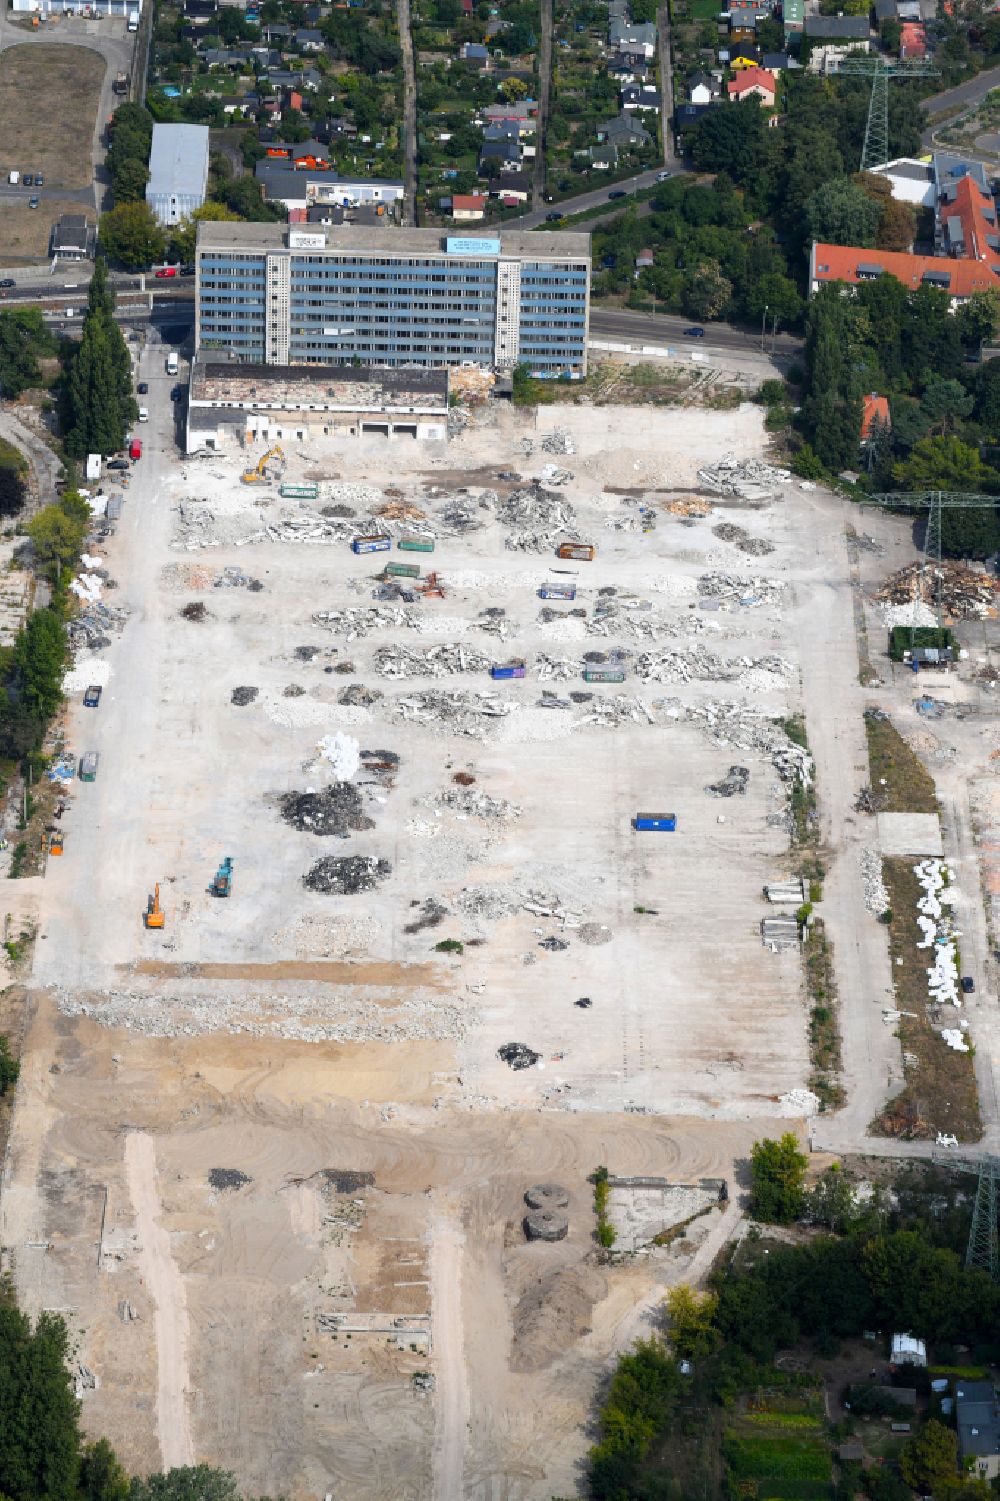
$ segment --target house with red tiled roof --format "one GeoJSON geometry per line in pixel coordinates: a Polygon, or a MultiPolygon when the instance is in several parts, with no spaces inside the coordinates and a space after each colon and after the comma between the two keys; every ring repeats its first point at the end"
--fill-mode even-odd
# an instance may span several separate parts
{"type": "Polygon", "coordinates": [[[741,70],[740,75],[727,84],[727,90],[730,100],[740,101],[752,96],[759,97],[766,107],[773,107],[775,102],[776,82],[774,74],[758,67],[748,67],[741,70]]]}
{"type": "Polygon", "coordinates": [[[906,22],[901,26],[900,53],[900,59],[925,59],[927,51],[925,28],[921,22],[906,22]]]}
{"type": "Polygon", "coordinates": [[[978,292],[1000,288],[1000,251],[990,260],[912,255],[906,253],[839,246],[814,242],[810,254],[809,289],[812,296],[823,284],[839,282],[854,286],[875,280],[882,275],[892,275],[910,290],[928,286],[947,293],[954,307],[978,292]]]}
{"type": "Polygon", "coordinates": [[[1000,262],[1000,235],[998,231],[996,206],[992,196],[984,192],[979,182],[971,174],[958,178],[942,198],[938,208],[938,240],[943,253],[951,257],[1000,262]]]}
{"type": "Polygon", "coordinates": [[[871,439],[873,427],[877,424],[885,430],[891,429],[891,421],[888,398],[873,392],[864,396],[862,405],[861,440],[862,445],[871,439]]]}
{"type": "Polygon", "coordinates": [[[451,214],[453,219],[457,221],[475,221],[484,219],[487,203],[487,196],[483,194],[471,194],[465,195],[453,194],[451,200],[451,214]]]}

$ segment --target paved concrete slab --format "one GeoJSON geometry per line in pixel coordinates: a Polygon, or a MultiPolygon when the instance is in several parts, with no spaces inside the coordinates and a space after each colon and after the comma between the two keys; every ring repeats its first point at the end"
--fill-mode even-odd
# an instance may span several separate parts
{"type": "Polygon", "coordinates": [[[943,853],[943,844],[939,817],[935,814],[905,813],[881,813],[877,817],[879,843],[883,856],[908,856],[941,857],[943,853]]]}

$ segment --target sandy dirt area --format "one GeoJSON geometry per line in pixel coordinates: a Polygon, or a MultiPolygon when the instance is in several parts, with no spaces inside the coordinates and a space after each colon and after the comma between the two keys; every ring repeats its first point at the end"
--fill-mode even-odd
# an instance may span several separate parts
{"type": "MultiPolygon", "coordinates": [[[[0,118],[4,120],[2,169],[44,174],[46,188],[58,187],[76,189],[89,187],[92,179],[92,145],[98,105],[106,69],[105,59],[98,52],[85,47],[54,43],[50,45],[12,46],[0,56],[0,118]]],[[[10,214],[5,205],[3,219],[5,224],[10,214]]]]}
{"type": "Polygon", "coordinates": [[[63,854],[31,888],[38,925],[29,1031],[7,1165],[0,1236],[26,1306],[63,1308],[97,1388],[84,1393],[84,1419],[138,1469],[192,1457],[233,1468],[251,1494],[533,1501],[578,1494],[596,1390],[616,1350],[657,1324],[664,1287],[705,1269],[739,1222],[738,1185],[754,1138],[799,1123],[809,1064],[799,958],[762,947],[763,882],[789,874],[787,787],[774,763],[813,651],[808,604],[819,588],[837,589],[825,625],[850,628],[841,531],[823,536],[820,503],[790,487],[756,506],[720,500],[702,517],[682,513],[700,464],[726,450],[764,451],[760,409],[721,413],[546,408],[539,417],[493,408],[447,447],[287,443],[287,480],[319,483],[318,498],[301,502],[239,484],[244,453],[177,460],[162,349],[143,355],[152,418],[119,526],[98,548],[128,619],[74,669],[67,729],[74,752],[99,752],[98,778],[71,791],[63,854]],[[721,1176],[735,1195],[649,1257],[608,1265],[595,1252],[591,1176],[597,1165],[686,1184],[721,1176]],[[388,503],[438,527],[434,557],[394,552],[442,575],[445,597],[374,598],[384,557],[355,557],[343,537],[283,544],[267,528],[366,528],[388,503]],[[553,463],[546,490],[572,534],[597,546],[594,563],[560,562],[549,542],[505,545],[540,524],[503,509],[553,463]],[[565,1187],[569,1234],[554,1244],[524,1239],[525,1190],[547,1180],[565,1187]],[[348,825],[322,835],[303,818],[346,766],[348,825]],[[369,861],[353,895],[315,889],[318,861],[369,861]],[[644,808],[676,812],[676,832],[637,834],[631,821],[644,808]],[[167,919],[162,932],[145,931],[141,914],[157,881],[167,919]],[[224,855],[234,859],[232,896],[219,900],[207,888],[224,855]],[[735,763],[749,774],[742,795],[710,792],[735,763]],[[492,681],[489,663],[526,660],[524,679],[492,681]],[[514,1070],[497,1051],[514,1042],[530,1050],[532,1066],[514,1070]],[[584,681],[583,671],[620,663],[624,683],[584,681]],[[80,687],[102,682],[100,709],[83,709],[80,687]],[[554,583],[576,585],[575,600],[539,598],[554,583]],[[541,440],[567,434],[571,452],[551,454],[541,440]]]}

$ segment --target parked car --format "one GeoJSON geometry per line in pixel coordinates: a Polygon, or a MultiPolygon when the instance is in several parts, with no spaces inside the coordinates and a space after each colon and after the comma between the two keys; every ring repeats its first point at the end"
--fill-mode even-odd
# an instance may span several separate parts
{"type": "Polygon", "coordinates": [[[25,173],[22,179],[23,185],[30,187],[34,185],[34,179],[33,175],[29,173],[25,173]]]}
{"type": "Polygon", "coordinates": [[[13,288],[16,284],[15,279],[11,277],[5,277],[0,280],[0,288],[4,289],[13,288]]]}
{"type": "Polygon", "coordinates": [[[156,270],[155,274],[156,278],[169,278],[178,276],[178,268],[174,266],[165,266],[156,270]]]}
{"type": "Polygon", "coordinates": [[[562,214],[557,211],[553,211],[546,214],[546,222],[558,222],[563,217],[562,214]]]}
{"type": "Polygon", "coordinates": [[[140,406],[138,412],[138,421],[141,423],[149,420],[149,413],[148,408],[144,406],[140,406]]]}
{"type": "Polygon", "coordinates": [[[42,187],[44,184],[44,178],[42,174],[35,174],[35,187],[42,187]]]}
{"type": "Polygon", "coordinates": [[[693,326],[683,330],[684,337],[699,338],[705,337],[705,328],[698,326],[693,326]]]}
{"type": "Polygon", "coordinates": [[[182,265],[180,269],[180,276],[193,276],[195,273],[195,267],[192,263],[188,265],[182,265]]]}
{"type": "Polygon", "coordinates": [[[669,170],[661,170],[656,175],[656,182],[659,183],[665,182],[671,178],[672,174],[669,170]]]}
{"type": "Polygon", "coordinates": [[[149,387],[147,382],[142,381],[137,384],[137,394],[142,395],[147,395],[149,387]]]}
{"type": "Polygon", "coordinates": [[[99,704],[103,688],[99,685],[89,685],[85,691],[83,702],[85,707],[96,708],[99,704]]]}
{"type": "Polygon", "coordinates": [[[616,189],[609,192],[608,196],[609,200],[618,200],[626,198],[628,196],[626,190],[622,189],[616,189]]]}
{"type": "Polygon", "coordinates": [[[110,470],[128,470],[130,466],[128,460],[124,458],[115,458],[107,461],[106,468],[110,470]]]}
{"type": "Polygon", "coordinates": [[[962,976],[961,985],[963,993],[968,994],[974,993],[975,989],[975,984],[972,976],[962,976]]]}
{"type": "Polygon", "coordinates": [[[176,402],[182,399],[183,393],[183,387],[179,384],[172,387],[170,394],[170,398],[172,402],[176,402]]]}
{"type": "Polygon", "coordinates": [[[29,200],[29,209],[38,209],[40,201],[38,197],[33,195],[29,200]]]}

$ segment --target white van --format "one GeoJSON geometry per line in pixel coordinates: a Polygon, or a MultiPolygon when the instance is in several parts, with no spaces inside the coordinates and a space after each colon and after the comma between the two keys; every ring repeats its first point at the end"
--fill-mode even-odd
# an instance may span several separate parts
{"type": "Polygon", "coordinates": [[[127,28],[129,33],[134,33],[138,31],[139,23],[139,11],[131,11],[128,16],[127,28]]]}
{"type": "Polygon", "coordinates": [[[138,412],[138,422],[145,422],[149,420],[149,413],[148,408],[140,405],[138,412]]]}
{"type": "Polygon", "coordinates": [[[20,174],[19,170],[10,170],[8,177],[8,183],[11,185],[15,185],[19,184],[20,178],[20,174]]]}
{"type": "Polygon", "coordinates": [[[166,372],[170,375],[177,375],[179,368],[179,360],[177,351],[170,351],[167,356],[166,361],[166,372]]]}

